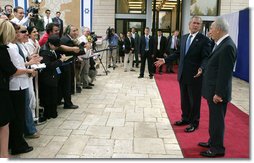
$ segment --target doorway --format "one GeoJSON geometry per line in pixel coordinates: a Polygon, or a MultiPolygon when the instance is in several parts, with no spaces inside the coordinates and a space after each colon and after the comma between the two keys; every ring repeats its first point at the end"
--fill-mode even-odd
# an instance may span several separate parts
{"type": "Polygon", "coordinates": [[[141,20],[135,19],[136,20],[130,19],[116,19],[116,33],[119,34],[120,32],[124,34],[126,37],[126,33],[131,30],[132,27],[135,27],[137,32],[138,32],[139,36],[143,35],[143,31],[145,27],[146,23],[146,20],[139,19],[141,20]]]}

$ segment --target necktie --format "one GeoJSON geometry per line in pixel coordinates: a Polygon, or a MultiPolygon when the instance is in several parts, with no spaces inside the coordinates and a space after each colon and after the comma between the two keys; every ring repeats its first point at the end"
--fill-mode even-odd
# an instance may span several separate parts
{"type": "Polygon", "coordinates": [[[185,54],[186,55],[191,44],[191,40],[193,36],[191,35],[189,35],[189,36],[186,43],[185,54]]]}
{"type": "Polygon", "coordinates": [[[158,41],[157,50],[160,50],[160,37],[158,37],[158,41]]]}
{"type": "Polygon", "coordinates": [[[174,37],[174,49],[177,50],[177,37],[174,37]]]}
{"type": "Polygon", "coordinates": [[[217,46],[216,42],[213,48],[212,52],[214,52],[217,47],[217,46]]]}
{"type": "Polygon", "coordinates": [[[26,61],[26,59],[24,54],[22,50],[18,44],[16,44],[18,48],[19,52],[19,53],[22,57],[24,60],[25,63],[26,61]]]}
{"type": "Polygon", "coordinates": [[[145,37],[146,41],[146,46],[145,50],[149,50],[149,37],[147,36],[145,37]]]}

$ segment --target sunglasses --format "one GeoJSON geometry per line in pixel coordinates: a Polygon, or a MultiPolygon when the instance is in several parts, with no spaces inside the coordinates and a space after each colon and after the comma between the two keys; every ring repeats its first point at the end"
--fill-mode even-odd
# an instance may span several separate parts
{"type": "Polygon", "coordinates": [[[18,32],[25,34],[26,32],[27,34],[27,30],[22,30],[18,32]]]}

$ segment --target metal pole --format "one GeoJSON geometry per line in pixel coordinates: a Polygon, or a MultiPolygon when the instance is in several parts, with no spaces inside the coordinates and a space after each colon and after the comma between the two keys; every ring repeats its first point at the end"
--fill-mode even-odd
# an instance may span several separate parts
{"type": "Polygon", "coordinates": [[[155,30],[156,32],[155,26],[156,12],[156,0],[154,0],[153,3],[153,16],[152,29],[152,36],[155,36],[155,30]]]}
{"type": "Polygon", "coordinates": [[[176,22],[176,30],[181,30],[179,29],[180,17],[180,0],[177,0],[177,8],[176,15],[177,13],[176,22]]]}

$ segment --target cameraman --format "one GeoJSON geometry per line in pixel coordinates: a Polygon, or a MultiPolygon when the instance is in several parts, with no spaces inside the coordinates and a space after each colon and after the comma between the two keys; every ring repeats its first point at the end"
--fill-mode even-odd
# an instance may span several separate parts
{"type": "Polygon", "coordinates": [[[106,39],[107,39],[109,44],[108,46],[110,49],[109,55],[107,59],[108,59],[108,68],[112,67],[111,66],[111,59],[112,57],[113,65],[113,69],[117,68],[116,67],[116,60],[117,52],[118,44],[119,36],[115,33],[115,29],[113,28],[108,28],[107,32],[107,36],[106,39]]]}

